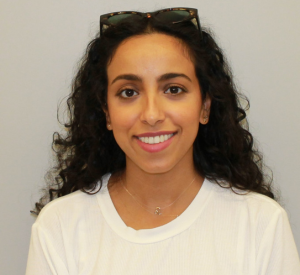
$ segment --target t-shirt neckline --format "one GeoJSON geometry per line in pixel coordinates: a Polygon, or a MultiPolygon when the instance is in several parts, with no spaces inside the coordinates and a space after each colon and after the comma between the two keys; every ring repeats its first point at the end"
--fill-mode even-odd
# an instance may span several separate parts
{"type": "Polygon", "coordinates": [[[101,190],[97,194],[97,198],[103,217],[113,231],[125,240],[136,243],[152,243],[161,241],[174,236],[188,229],[200,215],[208,201],[211,193],[212,184],[205,178],[201,187],[194,199],[184,212],[179,217],[164,225],[154,228],[136,230],[127,226],[119,215],[113,203],[108,190],[107,184],[111,174],[105,174],[102,179],[103,184],[101,190]]]}

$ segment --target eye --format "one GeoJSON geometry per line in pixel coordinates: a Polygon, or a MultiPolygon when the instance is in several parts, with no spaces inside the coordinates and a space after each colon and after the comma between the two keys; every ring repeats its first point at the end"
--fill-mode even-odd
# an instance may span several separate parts
{"type": "Polygon", "coordinates": [[[186,92],[183,88],[176,86],[172,86],[168,88],[165,92],[166,93],[168,93],[172,95],[176,95],[180,94],[184,92],[186,92]]]}
{"type": "Polygon", "coordinates": [[[138,94],[137,92],[131,89],[126,89],[122,90],[119,94],[121,97],[125,98],[129,98],[134,96],[138,94]]]}

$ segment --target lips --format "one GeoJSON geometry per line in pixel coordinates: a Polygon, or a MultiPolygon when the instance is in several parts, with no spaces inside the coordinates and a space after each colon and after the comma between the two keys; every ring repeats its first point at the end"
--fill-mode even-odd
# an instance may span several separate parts
{"type": "Polygon", "coordinates": [[[148,152],[152,153],[159,152],[167,148],[172,142],[177,132],[163,131],[159,132],[154,132],[144,133],[137,136],[135,136],[138,144],[142,149],[148,152]]]}
{"type": "Polygon", "coordinates": [[[158,132],[149,132],[137,135],[135,136],[138,137],[152,137],[164,135],[174,134],[177,132],[175,131],[162,131],[158,132]]]}
{"type": "Polygon", "coordinates": [[[158,136],[160,135],[158,135],[153,137],[149,136],[151,137],[146,136],[148,137],[138,137],[138,139],[145,143],[150,144],[156,144],[161,143],[167,140],[173,136],[174,134],[165,135],[167,134],[163,135],[158,136]]]}

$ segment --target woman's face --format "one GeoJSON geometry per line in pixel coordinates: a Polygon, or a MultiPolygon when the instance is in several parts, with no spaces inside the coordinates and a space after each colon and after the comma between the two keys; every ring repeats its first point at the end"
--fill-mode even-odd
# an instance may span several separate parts
{"type": "Polygon", "coordinates": [[[108,90],[107,99],[108,111],[107,115],[108,129],[112,130],[117,143],[126,155],[127,165],[132,165],[139,168],[148,173],[162,173],[167,172],[174,168],[192,161],[193,157],[193,143],[198,132],[199,122],[204,124],[204,118],[208,113],[210,105],[209,99],[205,101],[206,108],[202,101],[199,83],[195,74],[194,66],[185,48],[179,40],[168,35],[155,33],[131,37],[124,41],[117,49],[107,69],[108,79],[108,90]]]}

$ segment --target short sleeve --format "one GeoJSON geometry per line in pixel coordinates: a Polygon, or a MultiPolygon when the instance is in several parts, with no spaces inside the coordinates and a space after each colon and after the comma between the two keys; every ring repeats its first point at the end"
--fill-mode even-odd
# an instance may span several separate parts
{"type": "Polygon", "coordinates": [[[52,214],[52,218],[45,222],[41,221],[37,221],[32,227],[31,238],[28,259],[27,264],[26,275],[51,275],[67,275],[69,274],[67,266],[63,238],[59,225],[58,218],[54,218],[52,214]]]}
{"type": "Polygon", "coordinates": [[[258,269],[257,274],[262,275],[300,275],[300,264],[299,257],[294,239],[286,211],[282,208],[279,208],[274,214],[265,230],[258,250],[257,257],[257,265],[258,269]]]}

